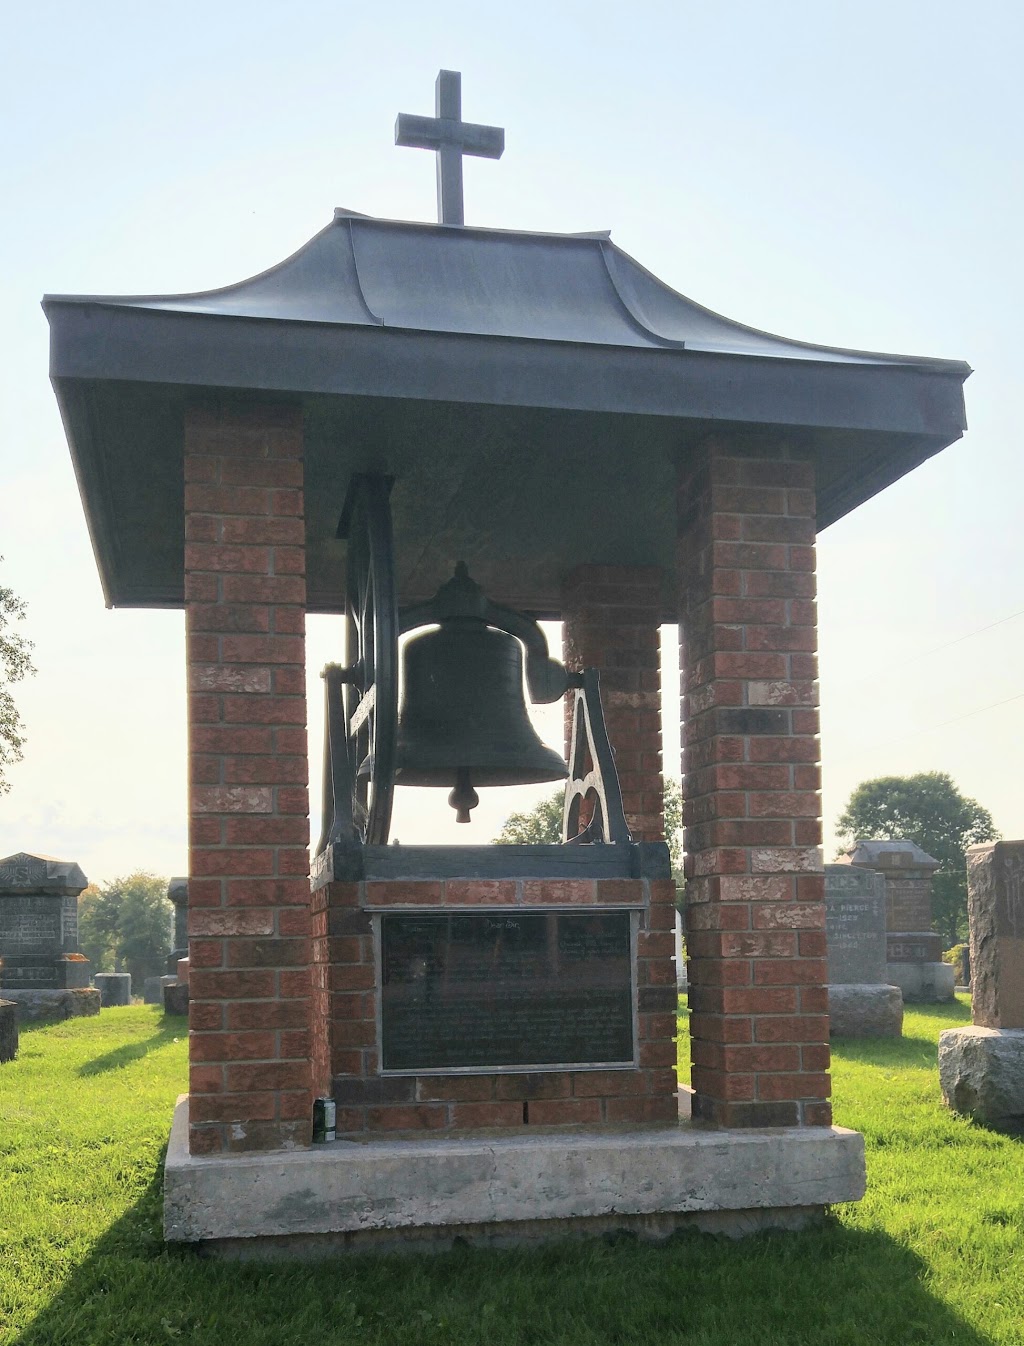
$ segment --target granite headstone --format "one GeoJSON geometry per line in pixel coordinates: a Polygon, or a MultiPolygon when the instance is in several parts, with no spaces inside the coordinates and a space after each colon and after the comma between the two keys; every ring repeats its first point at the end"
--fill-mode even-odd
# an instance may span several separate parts
{"type": "Polygon", "coordinates": [[[885,882],[880,874],[846,865],[831,864],[825,866],[826,879],[825,890],[829,983],[834,984],[884,984],[886,980],[886,927],[885,882]]]}
{"type": "Polygon", "coordinates": [[[89,962],[78,950],[78,897],[88,881],[77,864],[23,851],[0,859],[0,976],[5,998],[19,1002],[24,1019],[68,1016],[99,1012],[100,995],[89,987],[89,962]]]}
{"type": "Polygon", "coordinates": [[[172,877],[169,881],[167,895],[174,907],[172,938],[172,950],[167,961],[167,973],[175,975],[178,961],[188,955],[188,881],[186,877],[172,877]]]}
{"type": "Polygon", "coordinates": [[[890,983],[887,977],[885,883],[881,875],[849,865],[833,864],[825,865],[825,896],[831,1032],[836,1035],[856,1037],[900,1037],[902,1030],[903,1000],[899,987],[890,983]]]}
{"type": "Polygon", "coordinates": [[[955,975],[952,966],[941,961],[943,940],[932,928],[932,882],[940,863],[913,841],[880,839],[862,840],[847,851],[840,863],[873,871],[883,877],[885,885],[887,948],[886,981],[898,985],[906,1001],[939,1001],[953,999],[955,975]]]}
{"type": "Polygon", "coordinates": [[[939,1078],[944,1099],[949,1106],[983,1123],[1018,1133],[1024,1131],[1024,841],[1017,840],[972,847],[967,854],[970,936],[972,972],[972,1026],[944,1031],[939,1038],[939,1078]]]}

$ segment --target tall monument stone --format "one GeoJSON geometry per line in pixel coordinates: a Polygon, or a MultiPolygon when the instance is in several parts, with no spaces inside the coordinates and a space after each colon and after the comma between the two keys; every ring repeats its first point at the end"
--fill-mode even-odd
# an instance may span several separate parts
{"type": "Polygon", "coordinates": [[[79,953],[77,898],[88,882],[78,864],[22,852],[0,859],[0,977],[5,999],[19,1002],[23,1018],[51,1017],[62,1018],[77,1014],[99,1012],[99,995],[89,990],[89,962],[79,953]]]}
{"type": "Polygon", "coordinates": [[[972,971],[972,1027],[943,1031],[939,1041],[939,1072],[943,1098],[949,1106],[980,1121],[1014,1132],[1024,1131],[1024,839],[972,847],[968,853],[969,918],[972,971]]]}

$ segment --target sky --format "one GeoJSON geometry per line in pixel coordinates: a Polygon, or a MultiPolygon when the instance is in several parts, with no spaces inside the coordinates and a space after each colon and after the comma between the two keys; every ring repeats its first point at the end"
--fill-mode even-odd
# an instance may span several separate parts
{"type": "MultiPolygon", "coordinates": [[[[462,70],[464,118],[507,128],[504,159],[465,161],[467,223],[559,233],[610,228],[615,242],[672,287],[729,318],[807,342],[968,360],[967,436],[821,534],[819,548],[823,794],[827,858],[836,850],[832,823],[860,780],[939,769],[988,808],[1005,836],[1024,837],[1024,566],[1017,332],[1021,310],[1022,110],[1019,75],[1024,9],[1006,0],[965,7],[942,0],[620,3],[521,0],[514,6],[396,0],[384,7],[315,0],[181,0],[173,6],[41,0],[8,13],[0,62],[0,143],[5,187],[0,229],[0,581],[26,600],[37,675],[14,690],[28,734],[24,761],[9,770],[10,793],[0,796],[0,856],[26,849],[77,861],[97,883],[140,868],[165,875],[187,872],[183,614],[105,609],[57,407],[47,376],[48,329],[38,302],[44,293],[172,293],[227,285],[279,262],[327,224],[336,205],[387,218],[435,219],[434,156],[392,145],[397,112],[432,114],[437,69],[462,70]]],[[[511,808],[527,807],[544,789],[486,792],[471,831],[451,824],[443,792],[399,791],[393,834],[405,841],[490,840],[511,808]]],[[[338,620],[309,619],[313,836],[318,832],[321,733],[319,667],[342,654],[338,620]]],[[[675,633],[664,631],[665,703],[675,719],[675,633]]],[[[666,726],[666,770],[678,772],[678,725],[666,726]]],[[[548,710],[541,732],[559,744],[560,714],[548,710]]]]}

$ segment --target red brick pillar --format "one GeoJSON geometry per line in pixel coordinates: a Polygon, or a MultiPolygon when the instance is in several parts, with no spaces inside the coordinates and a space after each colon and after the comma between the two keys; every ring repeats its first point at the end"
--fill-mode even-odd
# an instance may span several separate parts
{"type": "Polygon", "coordinates": [[[695,1117],[719,1126],[827,1125],[830,1121],[827,983],[821,843],[814,561],[815,503],[813,467],[781,446],[751,448],[712,441],[701,448],[680,475],[679,497],[684,746],[684,822],[688,869],[687,916],[695,1117]]]}
{"type": "Polygon", "coordinates": [[[661,691],[659,652],[663,575],[661,568],[584,565],[571,572],[563,588],[564,655],[566,664],[576,671],[590,666],[600,671],[602,701],[609,737],[615,756],[627,822],[635,841],[664,841],[664,795],[662,774],[661,691]]]}
{"type": "Polygon", "coordinates": [[[190,813],[190,1146],[193,1153],[279,1148],[309,1143],[311,1127],[309,1042],[310,942],[305,664],[305,566],[301,413],[291,408],[198,407],[187,414],[185,433],[185,569],[189,697],[190,813]]]}

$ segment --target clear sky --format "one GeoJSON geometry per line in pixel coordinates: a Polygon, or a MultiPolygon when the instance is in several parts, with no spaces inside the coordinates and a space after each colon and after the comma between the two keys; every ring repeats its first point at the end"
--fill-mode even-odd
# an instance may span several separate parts
{"type": "MultiPolygon", "coordinates": [[[[825,827],[860,780],[882,774],[942,769],[991,810],[1005,836],[1024,837],[1024,580],[1018,330],[1022,305],[1020,57],[1024,10],[1007,0],[981,0],[970,8],[944,0],[735,0],[721,4],[572,2],[351,4],[344,0],[181,0],[173,6],[43,0],[8,12],[0,61],[0,133],[5,184],[0,289],[0,580],[26,598],[39,675],[17,689],[29,743],[0,806],[0,855],[26,848],[78,861],[94,881],[142,867],[165,874],[186,872],[183,616],[178,612],[105,611],[55,399],[49,386],[42,293],[166,293],[225,285],[277,263],[328,222],[336,204],[391,218],[434,219],[434,156],[392,146],[396,112],[430,113],[438,68],[462,70],[464,117],[507,128],[502,161],[466,161],[466,221],[482,225],[565,232],[600,228],[667,283],[708,307],[751,325],[812,342],[969,360],[968,436],[821,535],[819,552],[825,827]]],[[[401,792],[395,833],[406,842],[456,837],[442,793],[401,792]]],[[[312,783],[320,779],[319,666],[341,654],[338,622],[310,619],[312,783]]],[[[467,839],[487,840],[524,794],[491,790],[467,839]]],[[[557,717],[547,719],[547,740],[559,742],[557,717]]],[[[668,739],[666,764],[678,763],[677,740],[668,739]]]]}

